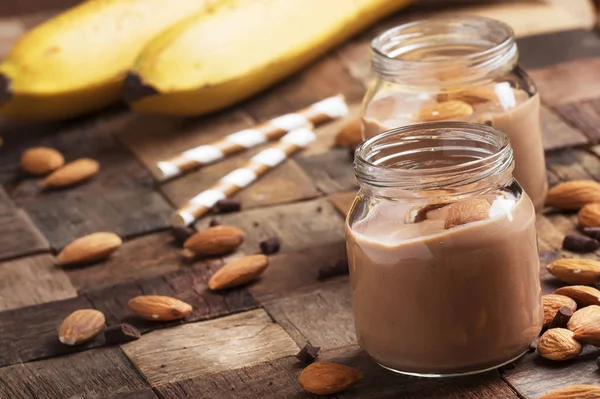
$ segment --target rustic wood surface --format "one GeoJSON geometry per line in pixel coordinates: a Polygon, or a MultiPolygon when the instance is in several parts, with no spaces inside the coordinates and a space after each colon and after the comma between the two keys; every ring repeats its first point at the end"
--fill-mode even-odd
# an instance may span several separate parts
{"type": "MultiPolygon", "coordinates": [[[[354,331],[350,290],[347,275],[320,278],[319,272],[345,257],[344,220],[357,191],[348,150],[331,148],[338,128],[359,114],[362,97],[369,82],[369,40],[379,31],[411,19],[443,13],[472,13],[500,18],[512,24],[519,38],[520,63],[537,81],[542,97],[542,116],[549,185],[573,179],[600,179],[600,39],[587,12],[590,2],[565,11],[568,1],[491,2],[474,6],[468,0],[458,8],[447,8],[447,1],[427,0],[430,6],[414,7],[396,14],[342,45],[291,78],[232,108],[210,116],[183,119],[133,114],[120,105],[87,117],[61,123],[20,125],[0,121],[0,223],[0,398],[130,398],[134,399],[209,398],[317,398],[301,389],[296,380],[303,367],[293,355],[308,342],[322,348],[318,358],[358,367],[366,377],[358,385],[331,398],[453,398],[536,399],[553,388],[582,383],[600,384],[595,358],[600,354],[591,346],[578,359],[561,364],[544,361],[535,353],[529,353],[513,364],[482,375],[455,379],[431,380],[399,376],[381,368],[358,347],[354,331]],[[205,228],[213,219],[242,228],[248,236],[238,251],[221,258],[186,260],[169,232],[169,215],[178,206],[248,159],[258,148],[167,182],[156,182],[156,161],[341,92],[352,110],[349,117],[317,127],[318,141],[235,197],[243,204],[240,212],[205,216],[194,225],[197,230],[205,228]],[[63,152],[68,161],[87,156],[99,160],[102,170],[93,180],[68,190],[42,191],[38,180],[20,172],[18,161],[23,150],[34,145],[49,145],[63,152]],[[83,346],[70,348],[57,340],[57,326],[72,310],[94,308],[105,313],[107,327],[126,321],[142,331],[142,339],[120,346],[107,346],[102,334],[83,346]],[[208,280],[228,260],[259,252],[259,242],[275,235],[281,240],[281,251],[270,256],[270,266],[259,279],[246,287],[218,292],[208,289],[208,280]],[[53,255],[73,239],[97,231],[112,231],[124,238],[124,245],[106,261],[82,267],[56,268],[53,255]],[[173,296],[192,304],[194,311],[181,321],[155,322],[139,320],[126,306],[131,297],[152,294],[173,296]]],[[[14,41],[29,28],[78,0],[12,0],[0,3],[0,58],[5,55],[14,41]]],[[[562,286],[543,267],[554,259],[573,256],[598,259],[599,253],[578,255],[560,248],[565,234],[578,230],[575,214],[546,212],[537,219],[544,294],[562,286]]]]}

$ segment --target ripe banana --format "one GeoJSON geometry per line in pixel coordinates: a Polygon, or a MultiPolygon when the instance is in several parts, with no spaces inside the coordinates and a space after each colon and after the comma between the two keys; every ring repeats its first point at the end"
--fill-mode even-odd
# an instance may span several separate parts
{"type": "Polygon", "coordinates": [[[408,0],[234,0],[209,13],[197,14],[175,25],[152,40],[142,51],[136,60],[124,87],[124,97],[134,110],[151,113],[178,115],[198,115],[218,110],[252,95],[298,70],[320,55],[376,21],[407,4],[408,0]]]}
{"type": "Polygon", "coordinates": [[[0,65],[0,114],[9,117],[34,120],[67,118],[101,108],[119,99],[123,80],[138,53],[149,40],[173,24],[198,12],[202,12],[227,0],[96,0],[85,2],[36,27],[21,38],[0,65]]]}

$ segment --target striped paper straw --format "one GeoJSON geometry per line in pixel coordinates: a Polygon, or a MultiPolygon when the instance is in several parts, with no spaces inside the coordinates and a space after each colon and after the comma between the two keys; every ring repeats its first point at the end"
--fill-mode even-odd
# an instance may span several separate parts
{"type": "Polygon", "coordinates": [[[321,101],[301,110],[272,119],[252,129],[247,129],[236,132],[227,136],[223,139],[207,145],[202,145],[186,151],[168,160],[157,162],[156,166],[159,173],[159,177],[161,181],[181,175],[193,169],[213,163],[230,155],[282,137],[285,133],[300,127],[305,127],[311,124],[316,125],[344,116],[348,114],[348,108],[343,96],[339,95],[321,101]]]}
{"type": "Polygon", "coordinates": [[[187,204],[172,214],[171,221],[172,226],[188,226],[204,214],[220,200],[231,196],[252,183],[260,176],[280,164],[293,154],[315,140],[316,136],[310,128],[302,127],[293,130],[286,134],[275,144],[261,151],[250,159],[246,165],[231,172],[219,180],[216,184],[189,200],[187,204]]]}

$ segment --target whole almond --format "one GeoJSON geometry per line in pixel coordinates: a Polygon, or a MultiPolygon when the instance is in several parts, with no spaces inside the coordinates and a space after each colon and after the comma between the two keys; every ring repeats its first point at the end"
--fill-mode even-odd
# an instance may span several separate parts
{"type": "Polygon", "coordinates": [[[550,392],[546,394],[538,399],[600,399],[600,386],[594,385],[575,385],[558,389],[550,392]]]}
{"type": "Polygon", "coordinates": [[[575,301],[567,296],[555,294],[542,295],[543,310],[544,318],[544,327],[548,327],[554,318],[559,309],[563,306],[570,308],[573,312],[577,309],[577,305],[575,301]]]}
{"type": "Polygon", "coordinates": [[[355,147],[359,145],[362,141],[362,122],[360,117],[351,120],[342,126],[340,130],[337,134],[335,138],[334,142],[336,146],[344,146],[355,147]]]}
{"type": "Polygon", "coordinates": [[[105,325],[105,318],[102,312],[92,309],[76,310],[65,318],[59,328],[58,334],[60,342],[66,345],[78,345],[89,341],[103,330],[105,325]]]}
{"type": "Polygon", "coordinates": [[[35,147],[29,149],[24,152],[21,158],[21,166],[24,171],[33,175],[45,175],[63,166],[65,161],[63,155],[58,151],[52,148],[46,147],[35,147]]]}
{"type": "Polygon", "coordinates": [[[546,359],[560,361],[572,359],[578,356],[581,352],[583,348],[581,344],[575,340],[573,332],[567,329],[561,328],[554,328],[546,331],[540,338],[537,346],[537,350],[540,355],[546,359]]]}
{"type": "Polygon", "coordinates": [[[600,282],[600,262],[594,260],[573,258],[555,260],[547,265],[547,270],[554,276],[560,280],[570,284],[590,285],[600,282]]]}
{"type": "Polygon", "coordinates": [[[562,287],[556,290],[555,293],[556,294],[567,296],[573,299],[581,306],[596,305],[600,305],[600,290],[592,287],[581,285],[575,285],[569,286],[562,287]]]}
{"type": "Polygon", "coordinates": [[[336,363],[324,362],[316,362],[306,367],[301,373],[298,379],[299,384],[305,391],[319,395],[328,395],[340,392],[348,388],[363,378],[363,374],[358,370],[354,368],[336,363]]]}
{"type": "Polygon", "coordinates": [[[98,261],[107,258],[121,246],[122,242],[121,238],[116,234],[109,232],[98,232],[77,239],[66,245],[63,249],[57,256],[57,265],[70,265],[86,263],[98,261]]]}
{"type": "Polygon", "coordinates": [[[182,319],[193,311],[192,306],[178,299],[166,296],[150,295],[133,297],[128,303],[129,308],[138,316],[146,320],[159,321],[168,321],[182,319]]]}
{"type": "Polygon", "coordinates": [[[573,332],[575,338],[584,343],[588,343],[594,345],[600,345],[600,306],[596,305],[592,305],[576,311],[570,319],[567,325],[568,329],[573,332]]]}
{"type": "Polygon", "coordinates": [[[442,102],[423,108],[413,116],[413,120],[422,122],[431,121],[437,121],[453,119],[468,116],[473,113],[473,107],[469,104],[463,101],[457,100],[451,100],[442,102]]]}
{"type": "Polygon", "coordinates": [[[234,226],[221,225],[208,228],[198,232],[189,237],[184,243],[184,255],[189,257],[197,255],[214,256],[222,255],[232,251],[242,243],[245,237],[244,231],[234,226]]]}
{"type": "Polygon", "coordinates": [[[229,263],[217,271],[209,280],[209,287],[214,290],[230,288],[246,284],[261,275],[268,266],[268,257],[262,254],[255,255],[251,255],[240,258],[229,263]]]}
{"type": "Polygon", "coordinates": [[[566,210],[577,210],[589,203],[600,202],[600,183],[592,180],[575,180],[571,181],[560,183],[549,190],[546,199],[546,205],[559,209],[566,210]]]}
{"type": "Polygon", "coordinates": [[[578,215],[579,224],[584,227],[600,227],[600,201],[595,203],[590,203],[582,207],[579,212],[578,215]]]}
{"type": "Polygon", "coordinates": [[[484,220],[489,218],[490,203],[484,199],[469,199],[462,201],[453,203],[448,206],[448,213],[445,222],[445,229],[448,229],[465,224],[474,222],[484,220]]]}
{"type": "Polygon", "coordinates": [[[65,187],[86,181],[92,177],[98,172],[100,167],[98,162],[92,159],[86,158],[82,158],[71,162],[56,170],[44,179],[43,183],[45,187],[52,188],[56,188],[65,187]]]}
{"type": "Polygon", "coordinates": [[[494,91],[485,87],[473,87],[462,90],[444,93],[441,93],[437,96],[437,100],[440,102],[452,100],[460,100],[472,105],[487,102],[496,101],[498,98],[494,91]]]}

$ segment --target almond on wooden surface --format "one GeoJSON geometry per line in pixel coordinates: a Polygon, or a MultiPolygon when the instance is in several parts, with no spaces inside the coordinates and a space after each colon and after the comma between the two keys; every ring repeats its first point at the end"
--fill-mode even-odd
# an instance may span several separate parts
{"type": "Polygon", "coordinates": [[[33,175],[45,175],[63,166],[65,162],[63,155],[55,149],[47,147],[35,147],[26,150],[22,155],[21,160],[21,167],[26,172],[33,175]]]}
{"type": "Polygon", "coordinates": [[[560,280],[570,284],[589,285],[600,282],[600,262],[595,260],[574,258],[557,259],[546,266],[547,270],[554,276],[560,280]]]}
{"type": "Polygon", "coordinates": [[[97,232],[77,239],[66,245],[57,256],[57,264],[62,266],[88,263],[98,261],[107,258],[121,246],[122,242],[121,238],[116,234],[109,232],[97,232]]]}
{"type": "Polygon", "coordinates": [[[245,237],[245,233],[237,227],[225,225],[210,227],[204,230],[198,232],[190,236],[184,243],[184,255],[188,257],[193,257],[198,255],[209,256],[215,256],[227,254],[237,248],[243,241],[245,237]]]}
{"type": "Polygon", "coordinates": [[[84,309],[75,311],[65,318],[59,328],[58,336],[61,343],[68,345],[77,345],[82,344],[92,339],[104,329],[105,323],[105,318],[102,312],[92,309],[84,309]]]}
{"type": "Polygon", "coordinates": [[[246,284],[260,276],[268,266],[268,257],[262,254],[255,255],[250,255],[235,260],[227,264],[217,271],[209,280],[209,287],[214,290],[226,289],[246,284]]]}
{"type": "Polygon", "coordinates": [[[138,316],[146,320],[157,321],[168,321],[182,319],[193,311],[192,306],[178,299],[166,296],[150,295],[144,295],[132,298],[128,303],[129,308],[138,316]]]}
{"type": "Polygon", "coordinates": [[[550,392],[540,397],[539,399],[600,399],[600,386],[596,385],[575,385],[558,389],[550,392]]]}
{"type": "Polygon", "coordinates": [[[581,208],[578,214],[578,220],[580,225],[584,227],[600,227],[600,202],[596,202],[587,204],[581,208]]]}
{"type": "Polygon", "coordinates": [[[565,306],[574,311],[577,309],[577,304],[573,299],[563,295],[553,294],[549,294],[547,295],[543,295],[542,300],[543,305],[544,323],[544,327],[549,326],[559,309],[563,306],[565,306]]]}
{"type": "Polygon", "coordinates": [[[557,184],[548,191],[546,199],[546,205],[559,209],[566,210],[578,210],[588,203],[600,202],[600,183],[592,180],[574,180],[557,184]]]}
{"type": "Polygon", "coordinates": [[[57,188],[71,186],[85,181],[91,178],[99,171],[100,167],[98,162],[89,158],[83,158],[71,162],[54,171],[43,180],[43,185],[48,188],[57,188]]]}
{"type": "Polygon", "coordinates": [[[575,300],[579,305],[583,306],[596,305],[600,305],[600,290],[596,289],[596,288],[583,285],[575,285],[569,286],[562,287],[556,290],[555,293],[556,294],[567,296],[575,300]]]}
{"type": "Polygon", "coordinates": [[[328,395],[340,392],[348,388],[363,378],[363,374],[358,370],[354,368],[340,364],[328,362],[319,362],[311,364],[304,369],[299,376],[298,381],[301,387],[308,392],[319,395],[328,395]]]}
{"type": "Polygon", "coordinates": [[[538,353],[543,357],[550,360],[562,361],[572,359],[578,356],[581,352],[583,348],[581,344],[574,338],[574,333],[568,329],[560,328],[548,329],[542,336],[541,336],[537,346],[538,353]]]}
{"type": "Polygon", "coordinates": [[[596,346],[600,345],[600,306],[596,305],[592,305],[576,311],[570,319],[567,325],[568,329],[573,332],[575,339],[583,343],[591,344],[596,346]]]}

